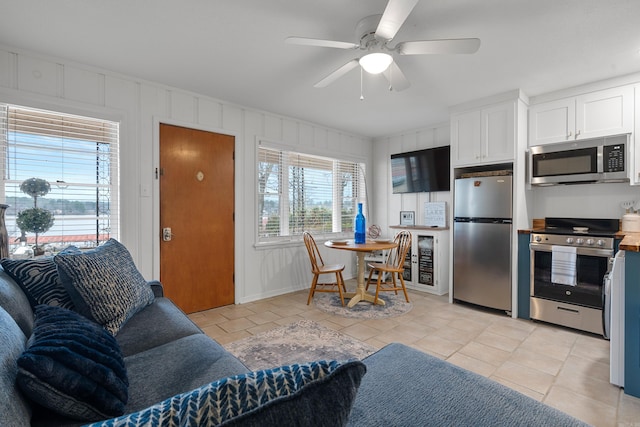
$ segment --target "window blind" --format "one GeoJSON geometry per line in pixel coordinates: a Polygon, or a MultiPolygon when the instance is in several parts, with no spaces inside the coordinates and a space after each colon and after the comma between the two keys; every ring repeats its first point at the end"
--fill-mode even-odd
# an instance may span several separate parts
{"type": "Polygon", "coordinates": [[[349,232],[353,231],[353,221],[358,201],[364,201],[364,189],[363,164],[337,159],[278,149],[260,145],[258,151],[258,241],[276,240],[286,236],[297,236],[306,231],[318,234],[349,232]]]}
{"type": "Polygon", "coordinates": [[[16,223],[16,215],[20,212],[34,207],[34,199],[20,190],[20,184],[29,177],[47,180],[51,188],[49,193],[37,199],[37,207],[46,209],[53,213],[54,221],[52,228],[38,235],[38,244],[52,251],[61,249],[71,244],[81,247],[95,246],[111,237],[117,238],[119,226],[118,185],[118,156],[119,124],[115,122],[11,105],[0,104],[0,140],[3,172],[2,199],[10,206],[6,212],[6,221],[11,246],[17,246],[25,237],[28,244],[35,243],[35,233],[22,233],[16,223]]]}

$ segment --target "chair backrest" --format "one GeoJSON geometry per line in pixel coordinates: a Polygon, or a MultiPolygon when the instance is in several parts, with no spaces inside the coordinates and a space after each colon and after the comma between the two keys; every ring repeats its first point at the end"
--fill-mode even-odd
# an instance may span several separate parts
{"type": "Polygon", "coordinates": [[[408,231],[404,230],[396,235],[394,239],[398,246],[393,249],[389,254],[386,264],[391,267],[398,269],[402,269],[406,255],[410,248],[412,239],[411,235],[408,231]]]}
{"type": "Polygon", "coordinates": [[[310,260],[313,272],[319,271],[319,267],[324,266],[324,262],[319,251],[316,243],[314,238],[309,232],[305,231],[303,235],[304,240],[310,260]]]}

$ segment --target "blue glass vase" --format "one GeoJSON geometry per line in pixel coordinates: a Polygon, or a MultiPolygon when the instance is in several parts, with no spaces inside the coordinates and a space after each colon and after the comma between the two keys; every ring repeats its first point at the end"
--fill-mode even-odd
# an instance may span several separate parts
{"type": "Polygon", "coordinates": [[[366,223],[365,218],[362,211],[362,203],[358,203],[358,212],[354,219],[354,240],[356,244],[362,244],[366,242],[366,223]]]}

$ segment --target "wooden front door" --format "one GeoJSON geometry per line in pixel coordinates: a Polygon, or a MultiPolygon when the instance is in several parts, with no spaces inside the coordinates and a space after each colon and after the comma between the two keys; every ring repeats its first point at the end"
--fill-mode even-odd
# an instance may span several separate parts
{"type": "Polygon", "coordinates": [[[160,225],[161,229],[160,262],[160,278],[165,290],[165,295],[174,301],[184,312],[191,313],[234,303],[234,154],[235,138],[231,136],[165,124],[160,124],[160,225]]]}

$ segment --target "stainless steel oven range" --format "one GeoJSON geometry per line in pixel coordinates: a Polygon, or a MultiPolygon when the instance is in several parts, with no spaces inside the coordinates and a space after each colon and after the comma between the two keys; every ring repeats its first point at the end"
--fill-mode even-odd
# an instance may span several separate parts
{"type": "Polygon", "coordinates": [[[530,279],[531,303],[530,314],[531,318],[597,334],[604,335],[603,309],[605,304],[604,279],[610,267],[614,254],[614,237],[619,227],[618,219],[545,218],[545,229],[532,232],[530,239],[530,250],[531,264],[530,279]]]}

